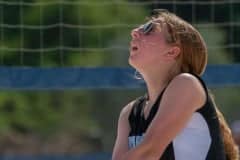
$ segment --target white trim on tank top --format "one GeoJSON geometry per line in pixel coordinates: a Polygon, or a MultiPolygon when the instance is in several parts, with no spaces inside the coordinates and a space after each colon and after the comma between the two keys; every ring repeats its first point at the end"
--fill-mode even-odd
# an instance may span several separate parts
{"type": "Polygon", "coordinates": [[[174,150],[175,160],[205,160],[207,156],[208,152],[210,148],[211,142],[212,141],[208,125],[206,121],[203,116],[199,113],[195,112],[185,128],[174,138],[173,142],[173,146],[174,150]]]}

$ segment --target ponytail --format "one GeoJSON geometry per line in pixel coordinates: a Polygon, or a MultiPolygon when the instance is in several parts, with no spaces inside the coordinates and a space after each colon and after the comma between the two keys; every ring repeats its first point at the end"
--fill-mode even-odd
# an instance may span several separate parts
{"type": "Polygon", "coordinates": [[[232,135],[231,131],[223,115],[218,108],[215,103],[214,97],[212,93],[210,93],[210,96],[215,107],[216,108],[217,116],[219,120],[221,133],[223,137],[223,140],[226,157],[226,160],[239,160],[239,151],[238,147],[235,142],[232,135]]]}

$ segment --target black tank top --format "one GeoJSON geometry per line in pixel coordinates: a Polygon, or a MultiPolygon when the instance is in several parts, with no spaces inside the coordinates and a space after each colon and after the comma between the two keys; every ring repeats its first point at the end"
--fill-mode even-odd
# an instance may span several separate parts
{"type": "MultiPolygon", "coordinates": [[[[222,136],[220,130],[219,123],[214,105],[208,93],[208,90],[203,80],[199,76],[192,74],[199,80],[204,88],[207,98],[205,104],[199,109],[194,113],[191,119],[185,128],[171,142],[167,147],[162,156],[158,159],[163,160],[226,160],[225,155],[222,136]]],[[[147,95],[137,98],[134,104],[131,112],[129,116],[129,123],[131,128],[128,139],[129,144],[129,148],[133,148],[137,146],[144,139],[144,135],[147,129],[154,117],[158,110],[159,105],[161,101],[162,96],[165,90],[165,88],[160,94],[152,107],[148,116],[146,119],[144,117],[143,108],[147,99],[147,95]]]]}

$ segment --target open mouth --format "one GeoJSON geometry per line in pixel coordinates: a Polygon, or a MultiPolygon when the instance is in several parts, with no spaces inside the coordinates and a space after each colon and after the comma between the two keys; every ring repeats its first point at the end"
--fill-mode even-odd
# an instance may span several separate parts
{"type": "Polygon", "coordinates": [[[138,49],[138,47],[137,46],[133,46],[132,49],[132,51],[137,51],[138,49]]]}

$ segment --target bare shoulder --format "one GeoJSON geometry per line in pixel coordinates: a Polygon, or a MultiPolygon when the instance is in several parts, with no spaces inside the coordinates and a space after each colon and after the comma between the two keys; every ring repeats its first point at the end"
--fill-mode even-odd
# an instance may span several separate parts
{"type": "Polygon", "coordinates": [[[199,81],[195,76],[189,73],[182,73],[174,77],[173,82],[175,80],[176,81],[180,81],[185,82],[183,81],[188,82],[194,82],[198,83],[199,81]]]}
{"type": "Polygon", "coordinates": [[[183,98],[183,96],[189,98],[187,99],[191,100],[195,101],[198,106],[200,107],[205,103],[206,99],[206,94],[204,89],[201,83],[194,75],[187,73],[182,73],[173,78],[173,80],[172,80],[167,88],[168,96],[172,96],[173,95],[183,98]]]}
{"type": "Polygon", "coordinates": [[[188,87],[186,88],[190,87],[197,88],[201,90],[201,88],[203,92],[204,90],[204,89],[201,83],[196,77],[191,74],[187,73],[182,73],[173,78],[172,82],[171,80],[171,85],[177,86],[188,87]]]}

